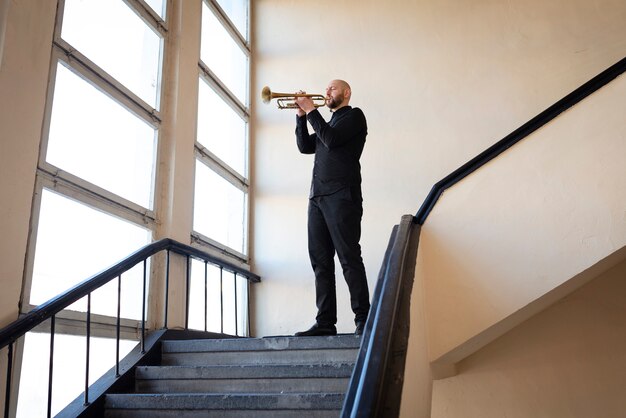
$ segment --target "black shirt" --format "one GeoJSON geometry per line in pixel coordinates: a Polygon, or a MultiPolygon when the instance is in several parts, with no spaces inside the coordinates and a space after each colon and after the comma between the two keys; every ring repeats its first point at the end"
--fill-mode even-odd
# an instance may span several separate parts
{"type": "Polygon", "coordinates": [[[305,116],[297,117],[296,133],[297,143],[300,152],[306,154],[315,154],[312,183],[309,198],[332,194],[345,187],[360,186],[361,182],[360,165],[359,160],[363,150],[367,133],[367,124],[363,112],[358,108],[344,106],[334,112],[328,124],[316,109],[305,116]],[[307,118],[316,133],[308,135],[307,118]]]}

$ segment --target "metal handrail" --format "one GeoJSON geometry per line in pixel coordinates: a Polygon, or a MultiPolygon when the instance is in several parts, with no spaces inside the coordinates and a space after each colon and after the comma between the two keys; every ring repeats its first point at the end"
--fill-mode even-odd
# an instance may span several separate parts
{"type": "Polygon", "coordinates": [[[434,185],[416,214],[415,222],[422,226],[439,198],[447,188],[452,186],[498,156],[509,148],[528,136],[535,131],[551,121],[563,112],[578,103],[610,82],[626,71],[626,57],[625,57],[578,88],[493,145],[439,181],[434,185]]]}
{"type": "MultiPolygon", "coordinates": [[[[170,251],[187,257],[186,282],[187,291],[185,317],[185,329],[188,328],[189,311],[190,261],[191,257],[205,262],[205,283],[207,279],[207,272],[206,265],[210,263],[220,267],[220,288],[221,286],[223,269],[234,273],[235,287],[237,277],[242,276],[251,282],[260,282],[260,276],[189,245],[183,244],[172,239],[166,238],[147,245],[136,251],[115,265],[89,278],[35,308],[7,326],[0,330],[0,350],[8,346],[8,363],[6,379],[5,407],[4,416],[9,418],[13,359],[14,353],[14,343],[28,332],[45,321],[51,320],[50,335],[50,354],[48,400],[48,416],[51,416],[51,400],[53,365],[55,321],[57,314],[83,297],[87,297],[86,328],[87,347],[84,401],[85,405],[89,405],[89,389],[88,384],[89,362],[89,345],[91,318],[91,308],[90,303],[91,293],[114,279],[118,280],[118,296],[116,338],[117,343],[116,362],[116,375],[119,375],[120,305],[120,291],[122,274],[139,264],[143,262],[143,296],[140,345],[143,353],[145,340],[146,287],[147,273],[146,263],[148,258],[162,251],[167,251],[166,274],[164,328],[167,328],[170,258],[170,251]]],[[[235,299],[235,318],[237,315],[237,303],[235,299]]]]}
{"type": "MultiPolygon", "coordinates": [[[[388,395],[385,390],[386,378],[392,368],[392,347],[401,322],[409,318],[400,318],[399,307],[403,289],[410,293],[411,279],[409,288],[404,286],[408,276],[412,276],[415,263],[415,257],[420,226],[415,224],[413,216],[404,215],[399,225],[394,227],[389,241],[372,299],[371,309],[362,336],[361,346],[344,401],[341,418],[385,416],[380,414],[385,407],[385,400],[388,395]]],[[[405,340],[400,344],[406,344],[405,340]]],[[[402,370],[404,364],[402,359],[402,370]]]]}

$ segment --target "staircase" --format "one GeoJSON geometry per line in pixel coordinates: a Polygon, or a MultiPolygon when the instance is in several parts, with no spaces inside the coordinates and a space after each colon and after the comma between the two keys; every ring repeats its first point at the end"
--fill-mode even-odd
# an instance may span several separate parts
{"type": "Polygon", "coordinates": [[[278,337],[251,339],[228,339],[173,341],[163,341],[161,349],[161,366],[138,366],[135,371],[135,393],[107,394],[105,402],[105,418],[175,417],[179,418],[196,417],[335,417],[339,416],[360,343],[360,338],[353,335],[340,335],[331,337],[278,337]]]}

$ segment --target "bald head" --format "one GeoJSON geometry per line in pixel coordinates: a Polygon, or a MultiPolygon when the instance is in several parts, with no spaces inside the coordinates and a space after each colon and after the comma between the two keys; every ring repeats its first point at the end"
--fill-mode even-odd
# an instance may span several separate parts
{"type": "Polygon", "coordinates": [[[326,103],[330,110],[334,111],[340,108],[348,105],[351,97],[351,90],[350,86],[346,81],[342,80],[332,80],[328,85],[326,89],[326,103]]]}

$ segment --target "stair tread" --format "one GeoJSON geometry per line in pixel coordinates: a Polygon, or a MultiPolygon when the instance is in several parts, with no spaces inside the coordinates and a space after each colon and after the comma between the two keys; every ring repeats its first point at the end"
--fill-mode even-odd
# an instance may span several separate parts
{"type": "Polygon", "coordinates": [[[350,334],[345,335],[312,337],[282,337],[248,338],[214,339],[190,340],[167,340],[162,342],[162,353],[168,353],[211,352],[224,352],[295,350],[351,349],[358,349],[361,341],[360,337],[350,334]]]}
{"type": "Polygon", "coordinates": [[[187,366],[141,366],[136,368],[135,379],[161,379],[165,380],[192,379],[238,379],[271,378],[276,379],[285,378],[309,378],[350,377],[354,366],[354,362],[339,362],[324,364],[293,364],[289,365],[281,364],[237,365],[187,366]]]}
{"type": "Polygon", "coordinates": [[[106,409],[151,409],[155,410],[182,409],[218,409],[227,410],[231,409],[252,410],[332,410],[341,408],[345,393],[267,393],[263,394],[253,393],[213,393],[209,394],[203,393],[170,393],[166,394],[108,394],[105,401],[106,409]]]}

